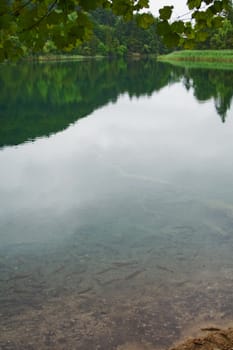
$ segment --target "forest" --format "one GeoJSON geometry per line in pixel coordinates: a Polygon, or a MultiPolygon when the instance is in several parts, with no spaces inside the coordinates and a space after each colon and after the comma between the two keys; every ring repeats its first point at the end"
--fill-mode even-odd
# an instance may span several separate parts
{"type": "MultiPolygon", "coordinates": [[[[163,39],[158,30],[159,23],[161,23],[159,19],[154,17],[152,22],[148,28],[143,28],[138,25],[138,15],[134,15],[133,20],[126,21],[120,16],[115,15],[112,11],[108,9],[99,8],[89,13],[90,20],[93,24],[93,33],[90,39],[86,41],[70,52],[70,54],[77,54],[85,56],[97,56],[97,55],[113,57],[121,57],[133,55],[152,55],[165,54],[175,49],[183,49],[184,45],[180,44],[172,47],[168,47],[164,44],[163,39]]],[[[233,49],[233,12],[229,11],[224,17],[222,24],[219,28],[206,28],[206,34],[205,41],[198,41],[193,45],[192,49],[233,49]]],[[[56,48],[52,40],[48,40],[43,49],[43,54],[55,53],[59,53],[56,48]]]]}
{"type": "MultiPolygon", "coordinates": [[[[149,27],[145,29],[138,25],[138,15],[135,15],[133,19],[129,21],[126,21],[120,16],[115,15],[112,11],[108,9],[99,8],[89,13],[89,18],[93,25],[93,32],[90,39],[81,44],[69,53],[72,54],[77,54],[85,56],[95,56],[97,55],[113,57],[121,57],[134,54],[146,55],[151,54],[156,55],[159,53],[164,53],[168,52],[167,48],[163,45],[157,30],[158,19],[153,17],[153,21],[149,27]]],[[[48,40],[43,50],[43,53],[61,53],[57,51],[52,40],[48,40]]]]}

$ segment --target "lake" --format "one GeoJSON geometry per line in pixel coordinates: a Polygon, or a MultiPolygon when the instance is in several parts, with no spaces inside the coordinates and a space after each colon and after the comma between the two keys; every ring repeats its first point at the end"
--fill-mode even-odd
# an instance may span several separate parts
{"type": "Polygon", "coordinates": [[[0,317],[0,349],[64,349],[95,350],[168,349],[188,335],[199,334],[202,327],[229,325],[233,323],[233,160],[233,109],[231,105],[233,93],[233,71],[180,68],[150,60],[130,61],[89,60],[69,63],[25,63],[0,66],[0,317]]]}

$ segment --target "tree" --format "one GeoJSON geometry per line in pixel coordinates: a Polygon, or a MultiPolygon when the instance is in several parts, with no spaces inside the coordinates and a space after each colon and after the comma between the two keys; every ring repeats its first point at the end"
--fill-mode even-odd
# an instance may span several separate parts
{"type": "Polygon", "coordinates": [[[159,34],[163,36],[165,43],[169,46],[181,45],[185,48],[194,48],[198,43],[205,42],[209,37],[211,30],[220,28],[224,19],[232,12],[232,0],[187,0],[187,5],[190,11],[190,19],[187,21],[177,20],[171,23],[169,21],[172,14],[173,6],[166,6],[160,10],[160,18],[161,20],[158,27],[159,34]]]}
{"type": "Polygon", "coordinates": [[[226,18],[223,22],[222,26],[215,32],[213,34],[211,37],[210,42],[210,48],[213,49],[233,49],[233,27],[231,22],[227,19],[226,18]]]}
{"type": "MultiPolygon", "coordinates": [[[[0,60],[17,57],[23,55],[27,50],[30,53],[41,51],[48,40],[53,41],[58,50],[64,49],[70,51],[78,45],[91,37],[93,24],[90,20],[88,12],[100,8],[110,8],[114,14],[121,16],[126,20],[130,20],[134,12],[149,7],[149,0],[53,0],[0,0],[0,60]]],[[[142,26],[150,23],[152,16],[148,14],[142,14],[140,20],[142,26]]]]}
{"type": "Polygon", "coordinates": [[[157,26],[158,20],[154,19],[154,23],[146,29],[143,29],[137,25],[138,14],[134,15],[132,20],[126,22],[121,17],[111,14],[113,13],[109,10],[103,8],[96,11],[90,11],[90,18],[94,24],[93,27],[93,34],[91,40],[77,47],[72,53],[83,55],[83,54],[96,55],[102,55],[114,57],[121,57],[134,54],[146,55],[151,54],[155,55],[159,53],[164,53],[160,44],[158,35],[157,34],[157,26]],[[93,41],[97,43],[97,45],[93,45],[93,41]]]}
{"type": "MultiPolygon", "coordinates": [[[[91,37],[92,31],[92,24],[88,13],[92,10],[100,8],[110,8],[114,14],[122,17],[126,21],[132,19],[134,13],[149,7],[149,0],[39,0],[0,0],[0,61],[10,58],[19,57],[26,53],[32,53],[42,51],[47,41],[51,40],[57,49],[70,51],[91,37]]],[[[191,21],[187,23],[180,20],[171,23],[170,20],[172,13],[173,6],[165,6],[160,11],[160,21],[158,29],[166,44],[176,46],[181,42],[188,47],[192,47],[196,41],[205,41],[207,36],[206,28],[219,27],[225,12],[227,13],[231,4],[231,0],[187,0],[187,5],[192,12],[191,17],[191,21]],[[206,5],[206,9],[202,10],[202,4],[206,5]],[[196,22],[192,26],[192,20],[196,22]]],[[[153,21],[153,15],[146,13],[141,13],[137,18],[137,24],[143,28],[148,27],[153,21]]]]}

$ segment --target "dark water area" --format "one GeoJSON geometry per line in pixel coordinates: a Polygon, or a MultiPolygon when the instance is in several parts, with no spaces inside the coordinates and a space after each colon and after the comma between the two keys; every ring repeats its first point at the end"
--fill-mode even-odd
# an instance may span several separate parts
{"type": "Polygon", "coordinates": [[[103,61],[70,62],[69,63],[4,65],[0,67],[0,312],[0,349],[24,349],[137,350],[166,349],[187,336],[199,332],[202,327],[232,325],[233,321],[233,228],[233,137],[233,109],[231,105],[233,90],[233,72],[177,68],[152,61],[103,61]]]}

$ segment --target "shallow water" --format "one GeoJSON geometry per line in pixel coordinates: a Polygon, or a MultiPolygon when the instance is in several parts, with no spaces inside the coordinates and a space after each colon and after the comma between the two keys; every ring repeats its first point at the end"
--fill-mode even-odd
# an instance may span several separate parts
{"type": "Polygon", "coordinates": [[[231,72],[187,71],[151,62],[111,63],[81,62],[63,65],[22,66],[8,67],[7,74],[2,71],[1,134],[0,165],[0,283],[0,346],[4,349],[130,349],[130,345],[140,349],[166,348],[203,325],[222,325],[231,323],[233,318],[233,263],[232,259],[233,237],[232,231],[233,215],[233,169],[232,108],[230,104],[233,91],[231,72]],[[21,82],[29,74],[41,78],[39,86],[29,80],[21,82]],[[8,96],[11,89],[17,92],[12,102],[3,97],[8,96]],[[18,68],[18,82],[10,79],[18,68]],[[55,84],[60,75],[61,87],[55,84]],[[93,79],[82,81],[89,75],[93,79]]]}

